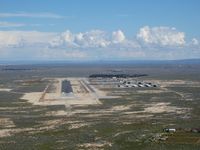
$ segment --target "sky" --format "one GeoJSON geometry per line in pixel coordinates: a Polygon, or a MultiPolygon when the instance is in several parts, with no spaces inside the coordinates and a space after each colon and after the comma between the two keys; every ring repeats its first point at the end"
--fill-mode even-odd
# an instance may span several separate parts
{"type": "Polygon", "coordinates": [[[4,0],[0,0],[0,60],[90,60],[163,60],[200,58],[200,1],[198,0],[56,0],[4,0]]]}

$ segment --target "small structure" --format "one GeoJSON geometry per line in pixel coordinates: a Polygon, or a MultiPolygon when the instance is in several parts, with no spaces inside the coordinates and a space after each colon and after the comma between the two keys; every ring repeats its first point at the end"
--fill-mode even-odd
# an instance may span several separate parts
{"type": "Polygon", "coordinates": [[[176,132],[176,129],[174,128],[166,128],[162,130],[166,132],[172,132],[170,133],[175,132],[176,132]]]}
{"type": "Polygon", "coordinates": [[[191,131],[192,132],[196,133],[200,133],[200,128],[192,128],[191,131]]]}

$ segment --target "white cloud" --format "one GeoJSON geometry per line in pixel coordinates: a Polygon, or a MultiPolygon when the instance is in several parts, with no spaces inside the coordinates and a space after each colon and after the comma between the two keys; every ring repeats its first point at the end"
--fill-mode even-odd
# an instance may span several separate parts
{"type": "Polygon", "coordinates": [[[151,28],[147,26],[140,29],[139,33],[137,34],[137,38],[130,38],[126,37],[124,33],[120,30],[112,32],[108,32],[100,30],[93,30],[85,32],[75,33],[68,30],[60,33],[54,32],[22,31],[0,31],[0,58],[23,58],[30,59],[28,58],[49,59],[97,59],[101,58],[110,59],[116,58],[131,59],[175,59],[199,57],[200,59],[200,52],[199,41],[195,38],[185,41],[185,36],[183,32],[178,32],[175,28],[165,27],[157,27],[151,28]]]}
{"type": "Polygon", "coordinates": [[[47,12],[37,13],[33,13],[21,12],[17,12],[15,13],[0,13],[0,18],[4,18],[17,17],[26,17],[27,19],[27,17],[31,18],[29,17],[34,18],[48,18],[57,19],[61,19],[65,17],[57,14],[47,12]]]}
{"type": "Polygon", "coordinates": [[[28,26],[33,27],[48,26],[53,26],[53,24],[27,24],[23,23],[9,22],[2,21],[2,23],[0,20],[0,28],[12,28],[21,27],[28,26]]]}
{"type": "Polygon", "coordinates": [[[192,39],[192,44],[195,45],[199,45],[199,41],[195,38],[192,39]]]}
{"type": "Polygon", "coordinates": [[[61,35],[64,41],[68,43],[72,43],[74,41],[74,37],[72,33],[68,30],[66,31],[61,34],[61,35]]]}
{"type": "Polygon", "coordinates": [[[105,32],[100,30],[92,30],[84,33],[80,33],[76,35],[75,36],[75,40],[76,44],[77,44],[81,47],[107,47],[110,43],[110,42],[105,32]]]}
{"type": "Polygon", "coordinates": [[[110,42],[105,32],[100,30],[92,30],[87,32],[75,34],[72,33],[68,30],[64,32],[59,36],[54,39],[50,42],[50,45],[54,47],[56,46],[60,47],[59,46],[67,45],[65,46],[72,46],[80,48],[90,48],[107,47],[110,43],[110,42]]]}
{"type": "Polygon", "coordinates": [[[17,36],[14,34],[9,34],[9,32],[3,32],[5,31],[1,32],[0,33],[0,47],[10,47],[11,45],[11,47],[15,46],[19,46],[21,42],[22,38],[21,37],[17,35],[17,36]]]}
{"type": "Polygon", "coordinates": [[[123,32],[120,30],[116,31],[115,30],[112,34],[112,37],[113,43],[121,43],[125,40],[125,36],[123,32]]]}
{"type": "Polygon", "coordinates": [[[93,30],[86,32],[77,33],[73,33],[68,30],[55,37],[51,42],[50,40],[50,45],[53,47],[57,47],[61,46],[63,47],[64,45],[68,47],[89,48],[104,48],[116,46],[123,46],[121,47],[133,46],[137,42],[133,42],[126,40],[124,33],[120,30],[116,31],[113,32],[112,35],[104,31],[100,30],[93,30]]]}
{"type": "Polygon", "coordinates": [[[9,27],[21,27],[27,25],[23,23],[18,23],[4,22],[0,22],[0,27],[6,28],[9,27]]]}
{"type": "Polygon", "coordinates": [[[138,34],[137,33],[137,38],[147,44],[155,44],[163,46],[183,46],[185,43],[185,34],[182,32],[177,31],[175,28],[165,27],[156,27],[150,28],[149,26],[145,26],[145,27],[140,28],[140,30],[138,34]]]}
{"type": "Polygon", "coordinates": [[[75,46],[74,43],[74,38],[75,38],[73,34],[68,30],[60,34],[55,37],[49,42],[52,47],[71,47],[75,46]]]}
{"type": "Polygon", "coordinates": [[[49,40],[54,38],[56,34],[54,33],[49,33],[34,31],[0,31],[0,47],[22,47],[26,45],[29,46],[35,46],[43,44],[43,45],[47,45],[49,41],[49,40]]]}

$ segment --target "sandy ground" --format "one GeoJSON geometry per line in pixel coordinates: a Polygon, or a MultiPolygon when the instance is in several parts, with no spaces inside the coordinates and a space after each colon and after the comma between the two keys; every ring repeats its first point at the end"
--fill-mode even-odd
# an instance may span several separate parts
{"type": "Polygon", "coordinates": [[[18,109],[18,107],[0,107],[0,111],[1,110],[13,111],[18,109]]]}
{"type": "Polygon", "coordinates": [[[21,132],[30,131],[35,130],[32,128],[24,128],[22,129],[18,128],[15,128],[11,129],[1,129],[0,132],[0,138],[3,137],[5,137],[13,135],[21,132]]]}
{"type": "Polygon", "coordinates": [[[174,106],[170,106],[170,103],[166,103],[162,102],[164,103],[155,103],[146,105],[149,106],[145,108],[144,111],[144,112],[149,113],[171,113],[173,112],[179,114],[185,113],[186,108],[185,110],[185,108],[179,108],[174,106]]]}
{"type": "Polygon", "coordinates": [[[21,98],[21,99],[28,100],[28,102],[29,102],[35,105],[39,105],[43,103],[39,102],[41,95],[42,97],[42,92],[31,92],[29,93],[25,93],[21,98]]]}
{"type": "Polygon", "coordinates": [[[15,127],[15,125],[11,119],[9,118],[0,118],[0,128],[11,128],[15,127]]]}
{"type": "Polygon", "coordinates": [[[126,111],[121,114],[128,115],[134,115],[134,117],[139,118],[148,117],[152,117],[154,116],[150,114],[165,113],[170,113],[183,114],[185,113],[190,109],[186,108],[181,108],[173,106],[171,106],[171,103],[159,102],[161,103],[156,103],[146,104],[144,110],[138,111],[127,111],[130,109],[127,109],[132,107],[130,106],[127,107],[125,106],[116,107],[119,108],[115,110],[120,110],[120,108],[124,111],[126,111]]]}
{"type": "Polygon", "coordinates": [[[12,89],[4,88],[0,88],[0,91],[10,92],[12,89]]]}
{"type": "Polygon", "coordinates": [[[83,123],[77,122],[79,123],[74,123],[70,125],[68,129],[70,129],[68,130],[77,129],[82,127],[89,126],[89,124],[87,123],[83,123]]]}
{"type": "Polygon", "coordinates": [[[70,115],[72,114],[68,112],[70,111],[59,110],[61,111],[49,111],[44,115],[47,116],[63,116],[70,115]]]}
{"type": "Polygon", "coordinates": [[[102,148],[106,146],[111,147],[112,145],[112,143],[104,141],[100,141],[102,142],[97,143],[99,142],[94,143],[96,142],[92,143],[86,143],[78,145],[79,148],[87,148],[89,150],[94,150],[102,148]]]}
{"type": "Polygon", "coordinates": [[[28,100],[28,102],[29,102],[35,105],[63,105],[67,106],[74,105],[92,105],[101,104],[101,102],[97,99],[91,99],[91,97],[83,96],[83,98],[82,99],[78,97],[79,98],[64,99],[64,98],[48,100],[42,101],[43,102],[39,101],[39,100],[42,94],[42,92],[33,92],[31,93],[25,93],[21,98],[21,99],[28,100]]]}
{"type": "Polygon", "coordinates": [[[189,108],[180,108],[173,106],[171,106],[171,103],[167,103],[161,102],[160,103],[156,103],[146,104],[144,108],[144,110],[136,111],[132,110],[136,104],[122,105],[113,106],[113,107],[105,109],[97,110],[92,110],[92,111],[88,109],[73,109],[72,111],[70,107],[68,110],[69,111],[59,111],[47,112],[46,116],[51,115],[59,116],[66,115],[85,114],[85,117],[91,117],[91,118],[95,117],[99,117],[103,116],[110,115],[113,113],[119,112],[120,113],[124,115],[129,115],[126,117],[135,118],[145,118],[154,116],[150,114],[163,113],[171,113],[182,114],[189,110],[187,109],[189,108]]]}
{"type": "Polygon", "coordinates": [[[131,109],[132,105],[119,105],[117,106],[113,106],[110,110],[114,112],[117,111],[125,111],[131,109]]]}

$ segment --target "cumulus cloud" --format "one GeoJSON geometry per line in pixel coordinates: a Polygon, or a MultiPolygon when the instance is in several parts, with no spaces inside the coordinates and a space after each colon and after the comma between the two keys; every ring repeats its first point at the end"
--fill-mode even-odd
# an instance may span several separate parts
{"type": "Polygon", "coordinates": [[[192,39],[192,44],[195,45],[199,45],[199,41],[195,38],[192,39]]]}
{"type": "Polygon", "coordinates": [[[116,31],[115,31],[112,33],[112,37],[113,43],[123,43],[121,42],[125,41],[125,37],[124,33],[120,30],[116,31]]]}
{"type": "Polygon", "coordinates": [[[110,43],[106,34],[106,32],[99,30],[91,30],[91,31],[83,33],[76,34],[75,36],[75,40],[74,42],[81,47],[105,47],[109,45],[110,43]]]}
{"type": "Polygon", "coordinates": [[[101,48],[112,47],[116,45],[125,47],[129,45],[130,47],[131,45],[133,46],[135,42],[131,42],[127,40],[126,39],[124,33],[120,30],[112,32],[111,36],[109,33],[101,30],[93,30],[85,32],[75,33],[73,33],[68,30],[55,37],[51,42],[50,40],[50,45],[53,47],[64,46],[64,45],[68,47],[88,48],[101,48]]]}
{"type": "Polygon", "coordinates": [[[183,46],[185,43],[185,34],[182,32],[177,31],[176,28],[164,27],[156,27],[150,28],[149,26],[145,26],[145,27],[140,28],[138,35],[137,33],[137,38],[147,44],[155,44],[163,46],[183,46]]]}
{"type": "Polygon", "coordinates": [[[185,34],[172,27],[155,27],[151,28],[147,26],[141,28],[135,38],[127,38],[123,31],[119,30],[111,32],[108,32],[100,30],[91,30],[86,32],[74,33],[69,30],[60,33],[56,32],[52,32],[26,31],[0,31],[0,58],[18,57],[19,58],[23,57],[27,58],[27,59],[31,57],[41,59],[100,59],[114,59],[112,58],[121,59],[168,59],[187,58],[200,57],[200,50],[199,41],[195,38],[186,41],[185,34]]]}
{"type": "Polygon", "coordinates": [[[61,34],[62,39],[66,42],[68,43],[72,43],[74,41],[74,37],[72,33],[68,30],[64,32],[61,34]]]}
{"type": "Polygon", "coordinates": [[[72,33],[68,30],[64,32],[60,34],[62,35],[56,37],[56,38],[51,41],[50,40],[50,45],[54,47],[57,46],[63,45],[68,46],[72,46],[80,48],[90,48],[107,47],[110,43],[110,42],[105,32],[100,30],[92,30],[87,32],[75,34],[72,33]]]}

